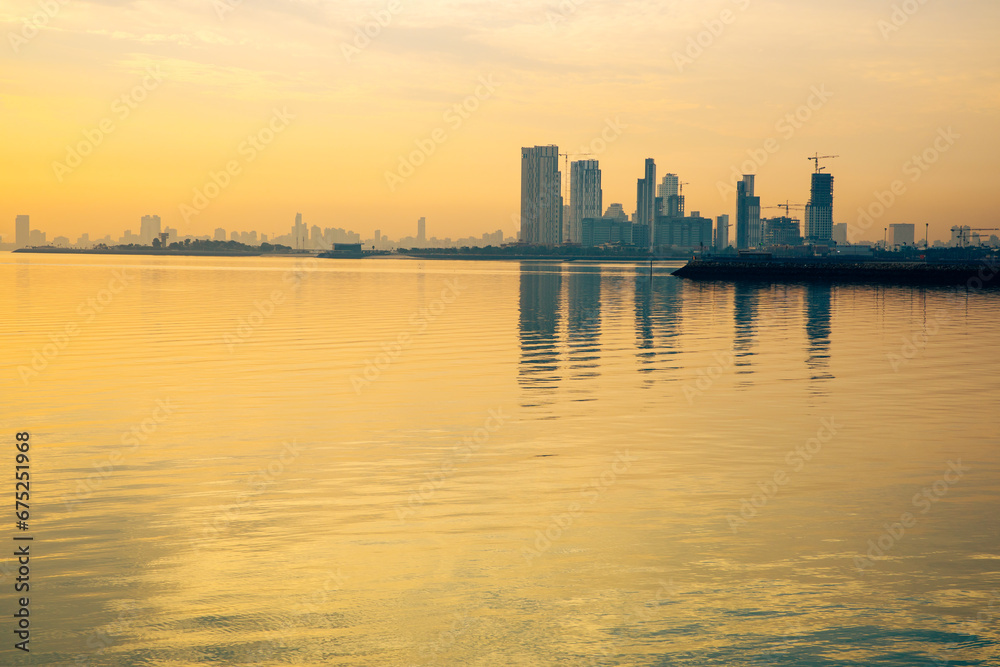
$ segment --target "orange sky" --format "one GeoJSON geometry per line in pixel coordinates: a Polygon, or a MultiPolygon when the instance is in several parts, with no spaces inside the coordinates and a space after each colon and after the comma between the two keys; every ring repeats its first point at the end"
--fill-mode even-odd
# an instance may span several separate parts
{"type": "Polygon", "coordinates": [[[909,1],[893,15],[893,2],[850,0],[826,3],[753,0],[662,2],[567,0],[562,2],[238,0],[0,0],[0,111],[4,150],[0,171],[0,236],[12,241],[15,214],[25,213],[51,237],[138,231],[140,216],[153,213],[183,233],[205,234],[217,227],[285,234],[299,211],[309,225],[351,228],[368,237],[376,227],[393,238],[414,233],[416,218],[427,216],[429,235],[457,237],[500,229],[512,235],[519,206],[520,146],[557,143],[564,152],[595,151],[603,169],[604,201],[635,209],[635,184],[646,157],[656,158],[659,173],[676,172],[686,181],[687,208],[712,216],[735,211],[734,197],[721,187],[750,157],[763,205],[807,201],[812,153],[841,155],[827,164],[835,177],[835,222],[851,222],[898,178],[906,190],[874,223],[867,238],[880,239],[884,225],[897,222],[930,223],[932,238],[945,236],[952,223],[999,228],[993,197],[1000,172],[1000,51],[994,42],[1000,7],[994,0],[909,1]],[[401,179],[386,179],[412,151],[416,166],[401,179]],[[212,173],[223,186],[199,203],[195,192],[212,183],[212,173]],[[937,161],[921,169],[909,161],[925,151],[937,161]],[[375,34],[366,45],[354,30],[368,23],[375,34]],[[67,152],[83,143],[79,161],[67,152]],[[798,110],[803,121],[782,121],[798,110]]]}

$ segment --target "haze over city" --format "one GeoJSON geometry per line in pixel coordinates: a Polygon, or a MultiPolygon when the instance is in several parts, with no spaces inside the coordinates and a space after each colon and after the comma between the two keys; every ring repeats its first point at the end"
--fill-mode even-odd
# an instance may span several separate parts
{"type": "Polygon", "coordinates": [[[425,215],[439,237],[461,238],[501,229],[509,237],[518,232],[520,147],[557,143],[565,153],[590,153],[601,162],[605,202],[621,202],[631,215],[645,157],[684,179],[687,206],[711,217],[735,213],[735,174],[754,173],[762,203],[805,202],[813,153],[836,154],[835,223],[851,223],[897,180],[906,188],[877,223],[930,224],[930,237],[947,239],[950,226],[994,227],[992,197],[998,141],[993,127],[1000,108],[999,53],[992,45],[1000,7],[989,1],[882,3],[679,2],[439,3],[202,2],[165,3],[35,2],[17,0],[0,10],[7,47],[2,50],[5,84],[0,102],[6,150],[0,178],[0,236],[12,238],[14,216],[25,213],[52,236],[117,236],[151,212],[182,234],[209,235],[218,227],[283,234],[297,211],[312,224],[401,237],[413,234],[414,220],[425,215]],[[197,196],[214,183],[219,190],[200,207],[197,196]],[[956,139],[943,151],[934,145],[943,132],[956,139]]]}

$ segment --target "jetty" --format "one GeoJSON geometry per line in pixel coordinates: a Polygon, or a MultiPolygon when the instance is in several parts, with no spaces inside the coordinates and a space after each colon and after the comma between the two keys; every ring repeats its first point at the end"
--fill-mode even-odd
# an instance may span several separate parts
{"type": "Polygon", "coordinates": [[[985,257],[977,260],[911,261],[893,261],[844,257],[775,258],[764,255],[752,257],[717,257],[695,258],[671,274],[693,280],[807,282],[807,281],[939,285],[965,285],[975,289],[1000,287],[1000,260],[994,257],[985,257]]]}

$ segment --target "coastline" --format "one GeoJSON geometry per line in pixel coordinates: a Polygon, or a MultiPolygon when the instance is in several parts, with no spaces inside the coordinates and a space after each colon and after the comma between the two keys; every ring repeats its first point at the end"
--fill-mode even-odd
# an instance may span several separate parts
{"type": "Polygon", "coordinates": [[[83,254],[112,255],[143,255],[166,256],[239,256],[243,257],[250,256],[294,256],[287,253],[266,253],[258,251],[240,251],[182,250],[163,250],[150,248],[146,250],[136,249],[128,249],[118,250],[113,248],[101,249],[54,248],[22,248],[9,251],[13,253],[53,254],[83,254]]]}

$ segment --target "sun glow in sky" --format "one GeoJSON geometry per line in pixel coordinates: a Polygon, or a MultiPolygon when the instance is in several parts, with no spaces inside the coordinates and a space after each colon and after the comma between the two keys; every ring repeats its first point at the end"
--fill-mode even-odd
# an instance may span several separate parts
{"type": "Polygon", "coordinates": [[[520,146],[556,143],[567,153],[590,153],[602,163],[605,205],[620,201],[631,214],[645,157],[656,158],[658,173],[676,172],[686,184],[687,209],[709,216],[735,212],[734,174],[755,173],[763,206],[807,201],[813,153],[840,155],[824,164],[835,176],[835,221],[857,224],[859,207],[878,213],[860,238],[879,239],[889,223],[931,224],[931,238],[946,238],[951,224],[1000,228],[993,201],[1000,170],[1000,49],[995,45],[1000,6],[995,0],[938,0],[809,2],[785,0],[495,2],[419,0],[338,1],[304,0],[0,0],[0,112],[3,140],[0,186],[0,236],[12,241],[15,214],[27,213],[51,237],[137,232],[141,215],[156,214],[181,233],[209,234],[215,227],[285,234],[299,211],[307,224],[402,236],[414,233],[416,218],[426,215],[429,235],[459,237],[500,229],[513,235],[519,210],[520,146]]]}

